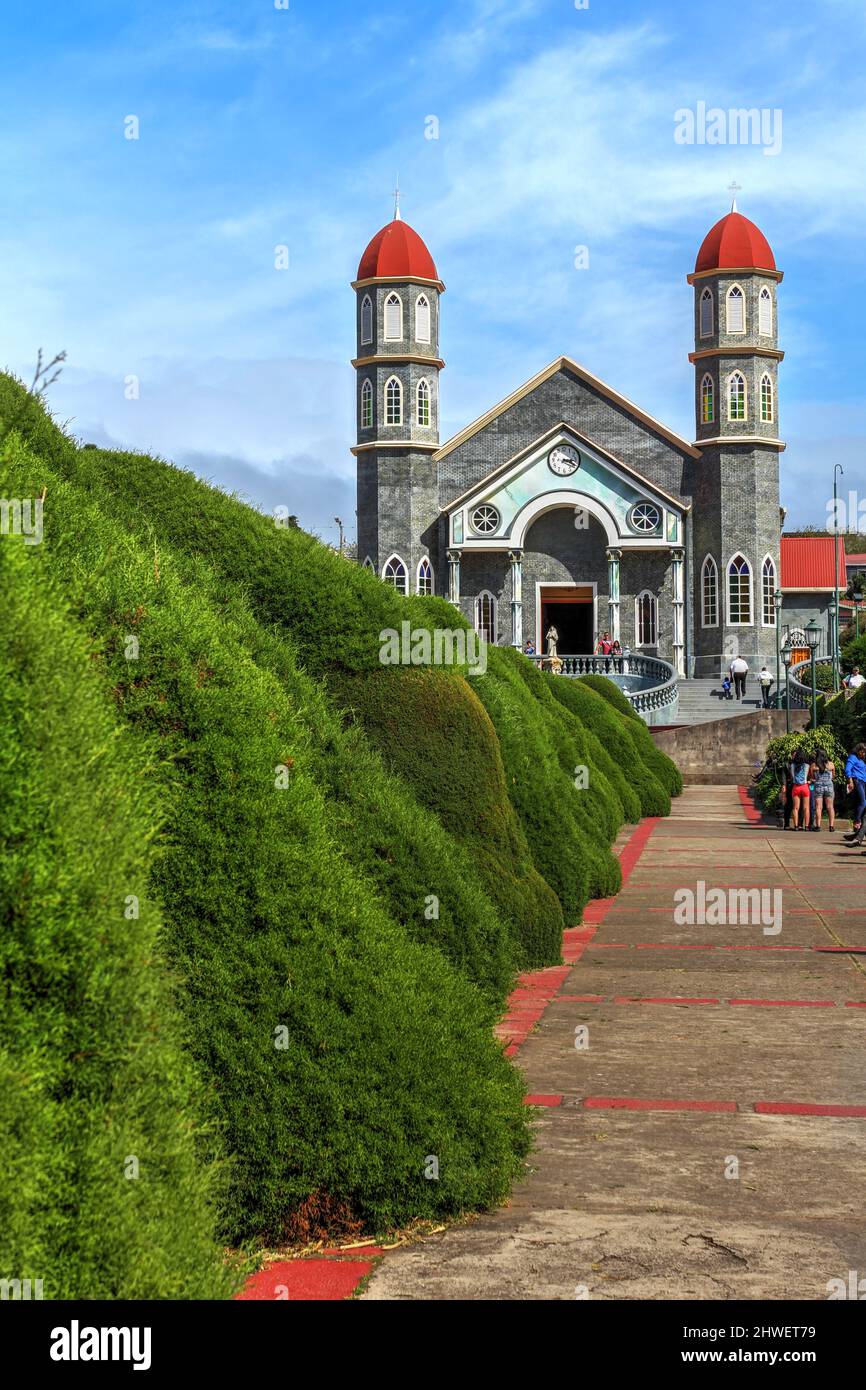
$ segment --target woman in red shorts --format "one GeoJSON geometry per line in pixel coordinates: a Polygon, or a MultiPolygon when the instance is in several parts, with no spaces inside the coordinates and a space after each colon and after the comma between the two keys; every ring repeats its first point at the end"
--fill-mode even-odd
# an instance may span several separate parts
{"type": "Polygon", "coordinates": [[[810,796],[809,781],[810,758],[802,749],[798,749],[793,756],[791,767],[793,801],[792,830],[802,829],[808,830],[810,796]]]}

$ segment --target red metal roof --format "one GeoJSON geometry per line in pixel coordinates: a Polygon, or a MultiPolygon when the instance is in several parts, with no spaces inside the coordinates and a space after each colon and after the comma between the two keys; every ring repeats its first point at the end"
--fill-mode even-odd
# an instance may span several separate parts
{"type": "Polygon", "coordinates": [[[732,211],[715,224],[707,234],[700,248],[695,265],[695,273],[716,269],[733,268],[755,268],[775,270],[776,266],[773,254],[768,242],[758,227],[737,211],[732,211]]]}
{"type": "Polygon", "coordinates": [[[379,231],[369,244],[360,261],[357,279],[362,280],[379,277],[418,278],[436,281],[439,277],[433,260],[422,238],[403,219],[395,219],[379,231]]]}
{"type": "MultiPolygon", "coordinates": [[[[832,592],[836,584],[834,564],[833,537],[790,537],[782,536],[780,546],[781,572],[781,589],[786,590],[828,590],[832,592]]],[[[839,553],[838,570],[839,589],[847,588],[846,561],[844,537],[838,538],[839,553]]]]}
{"type": "Polygon", "coordinates": [[[849,565],[857,565],[866,567],[866,553],[846,553],[846,563],[849,565]]]}

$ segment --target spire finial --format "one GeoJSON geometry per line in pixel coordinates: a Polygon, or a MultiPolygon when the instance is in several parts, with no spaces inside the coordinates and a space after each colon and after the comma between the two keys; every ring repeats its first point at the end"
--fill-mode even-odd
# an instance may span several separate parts
{"type": "Polygon", "coordinates": [[[742,191],[741,187],[735,180],[727,187],[732,196],[732,203],[731,212],[738,212],[736,197],[737,192],[742,191]]]}
{"type": "Polygon", "coordinates": [[[402,220],[402,215],[400,209],[400,199],[401,195],[399,183],[399,175],[398,173],[396,187],[394,191],[395,205],[394,220],[402,220]]]}

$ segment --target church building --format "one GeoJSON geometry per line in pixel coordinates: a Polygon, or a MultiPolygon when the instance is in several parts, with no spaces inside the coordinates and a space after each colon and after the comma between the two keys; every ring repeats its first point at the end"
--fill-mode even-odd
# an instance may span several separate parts
{"type": "Polygon", "coordinates": [[[739,651],[754,669],[775,660],[780,557],[779,439],[777,293],[782,277],[765,236],[735,207],[706,234],[688,279],[694,298],[694,438],[685,439],[567,355],[561,356],[446,442],[440,441],[440,299],[446,289],[424,240],[397,213],[364,250],[356,277],[357,477],[358,559],[401,592],[446,595],[488,641],[542,651],[545,631],[554,622],[560,655],[590,654],[604,631],[633,652],[662,658],[682,677],[714,677],[739,651]]]}

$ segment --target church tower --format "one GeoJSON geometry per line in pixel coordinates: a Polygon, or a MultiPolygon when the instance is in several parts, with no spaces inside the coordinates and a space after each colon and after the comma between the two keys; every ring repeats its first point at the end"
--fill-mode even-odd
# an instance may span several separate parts
{"type": "Polygon", "coordinates": [[[356,371],[357,444],[353,450],[357,460],[358,560],[404,593],[443,593],[447,586],[438,570],[439,503],[437,469],[433,456],[439,445],[439,374],[444,365],[439,355],[440,297],[445,288],[423,239],[402,218],[398,203],[393,221],[377,233],[362,256],[355,282],[357,350],[353,365],[356,371]]]}
{"type": "Polygon", "coordinates": [[[687,277],[694,290],[695,351],[689,355],[695,370],[696,445],[703,453],[695,468],[692,556],[696,676],[717,677],[735,655],[743,655],[753,671],[765,662],[775,671],[776,633],[775,595],[780,573],[779,453],[786,447],[779,437],[778,371],[777,288],[782,279],[766,238],[756,226],[737,211],[735,202],[731,212],[712,227],[700,248],[693,273],[687,277]]]}

